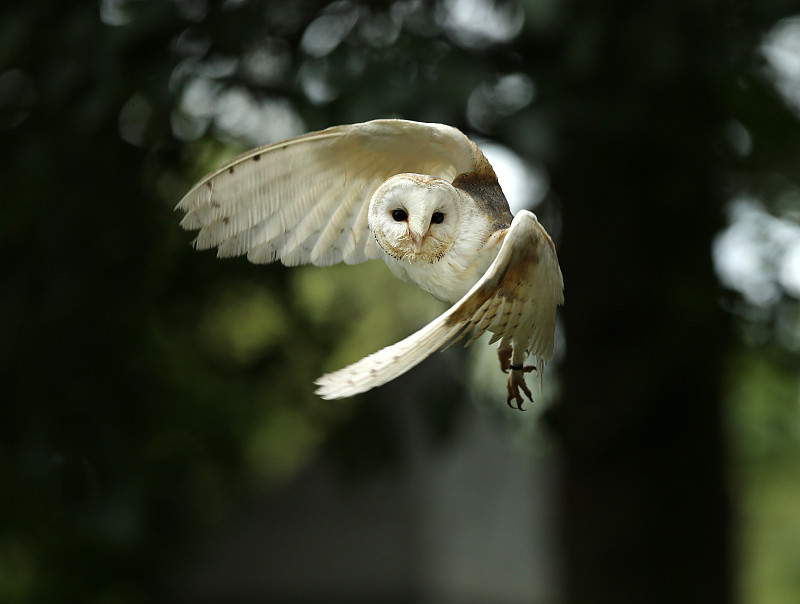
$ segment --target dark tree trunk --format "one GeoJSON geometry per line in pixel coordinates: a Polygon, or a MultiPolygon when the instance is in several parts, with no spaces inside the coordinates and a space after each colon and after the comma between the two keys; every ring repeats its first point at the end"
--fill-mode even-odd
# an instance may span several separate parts
{"type": "Polygon", "coordinates": [[[709,249],[720,219],[720,152],[715,145],[725,125],[716,102],[726,69],[716,17],[705,3],[609,2],[605,18],[598,18],[592,2],[578,2],[563,43],[565,100],[561,110],[560,153],[552,169],[554,190],[562,205],[565,228],[560,255],[566,286],[567,363],[563,374],[565,399],[553,416],[564,446],[566,465],[563,493],[567,601],[573,603],[710,603],[730,601],[729,536],[719,386],[725,329],[709,249]]]}

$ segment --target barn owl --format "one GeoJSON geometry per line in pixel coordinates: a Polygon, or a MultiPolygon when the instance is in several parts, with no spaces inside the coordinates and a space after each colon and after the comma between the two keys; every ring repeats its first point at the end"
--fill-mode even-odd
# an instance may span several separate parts
{"type": "Polygon", "coordinates": [[[194,242],[197,249],[217,248],[218,257],[245,255],[256,264],[279,260],[288,267],[308,263],[321,266],[382,259],[393,274],[452,305],[446,312],[412,335],[349,366],[317,379],[317,394],[326,399],[344,398],[378,387],[408,371],[437,350],[445,348],[472,332],[467,345],[487,331],[493,333],[490,344],[499,341],[498,356],[502,372],[507,372],[507,404],[522,411],[522,392],[533,401],[523,374],[536,370],[540,387],[546,361],[552,357],[557,306],[563,303],[563,281],[553,241],[532,212],[521,210],[513,217],[494,170],[478,147],[459,130],[445,125],[388,119],[329,128],[250,151],[201,179],[176,206],[185,213],[180,226],[199,232],[194,242]],[[536,362],[524,365],[529,354],[536,362]]]}

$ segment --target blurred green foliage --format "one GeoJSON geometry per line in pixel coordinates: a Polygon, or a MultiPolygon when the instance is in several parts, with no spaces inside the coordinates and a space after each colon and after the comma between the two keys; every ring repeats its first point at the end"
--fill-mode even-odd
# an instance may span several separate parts
{"type": "Polygon", "coordinates": [[[797,578],[800,565],[800,550],[797,545],[800,534],[800,517],[797,505],[800,489],[800,410],[798,403],[800,373],[795,366],[785,366],[787,351],[741,350],[730,361],[728,396],[728,425],[733,463],[733,488],[738,497],[739,544],[741,548],[737,561],[742,573],[739,580],[744,602],[790,603],[796,601],[800,588],[797,578]]]}
{"type": "MultiPolygon", "coordinates": [[[[158,597],[166,568],[204,532],[225,520],[252,493],[280,486],[317,454],[334,456],[347,476],[382,468],[397,458],[389,405],[396,388],[415,391],[436,434],[448,435],[466,398],[464,382],[442,360],[435,384],[414,372],[386,390],[332,405],[313,396],[313,379],[405,335],[442,308],[421,292],[398,282],[379,266],[286,269],[193,253],[172,209],[194,180],[245,147],[336,124],[390,116],[444,122],[498,141],[555,174],[554,192],[536,212],[558,237],[560,203],[573,204],[571,215],[615,212],[640,235],[634,242],[691,240],[722,219],[716,204],[696,208],[699,227],[641,231],[641,215],[634,206],[615,207],[628,185],[606,169],[620,147],[634,149],[640,160],[618,169],[640,173],[657,162],[676,164],[651,185],[666,200],[684,195],[694,160],[714,156],[718,170],[708,176],[719,198],[755,195],[769,212],[797,222],[796,194],[800,185],[800,127],[797,111],[781,94],[760,50],[766,35],[795,9],[788,3],[640,2],[504,1],[464,22],[463,13],[480,2],[108,0],[97,2],[33,0],[0,8],[0,126],[3,144],[0,305],[0,600],[6,602],[146,602],[158,597]],[[694,108],[710,103],[708,132],[693,132],[694,108]],[[671,159],[652,149],[663,142],[686,153],[671,159]],[[620,195],[590,196],[610,181],[620,195]],[[571,148],[579,129],[594,146],[571,148]],[[695,65],[695,81],[675,77],[695,65]]],[[[791,602],[800,594],[798,487],[798,351],[785,318],[799,300],[777,280],[779,298],[759,307],[733,287],[720,297],[744,332],[762,335],[724,345],[732,476],[739,500],[742,588],[747,602],[791,602]]],[[[617,308],[614,291],[583,291],[565,270],[568,301],[576,316],[597,308],[609,335],[619,317],[642,312],[639,330],[653,330],[653,351],[673,326],[632,307],[617,308]]],[[[704,324],[707,259],[702,259],[692,288],[674,287],[669,302],[686,321],[704,324]]],[[[600,248],[574,238],[568,241],[568,257],[594,261],[600,248]]],[[[657,359],[629,350],[642,367],[666,367],[680,352],[666,347],[657,359]]],[[[622,241],[620,251],[646,260],[648,251],[622,241]]],[[[639,273],[672,266],[665,256],[639,273]]],[[[600,410],[617,423],[612,400],[600,410]]],[[[630,365],[630,385],[642,372],[630,365]]]]}

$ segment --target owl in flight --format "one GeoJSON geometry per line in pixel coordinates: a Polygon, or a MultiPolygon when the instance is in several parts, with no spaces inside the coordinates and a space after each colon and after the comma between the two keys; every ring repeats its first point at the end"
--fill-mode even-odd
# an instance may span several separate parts
{"type": "Polygon", "coordinates": [[[278,260],[288,266],[310,263],[320,266],[382,259],[397,278],[415,284],[452,307],[412,335],[349,366],[319,378],[317,394],[326,399],[344,398],[378,387],[408,371],[438,349],[445,348],[472,332],[467,345],[487,331],[493,333],[490,344],[500,340],[498,355],[502,371],[510,372],[507,383],[508,405],[522,410],[522,392],[533,400],[523,374],[536,370],[540,388],[545,362],[552,357],[557,306],[563,303],[563,281],[553,241],[532,212],[521,210],[513,217],[494,171],[480,149],[459,130],[445,125],[390,119],[334,127],[249,151],[199,181],[176,206],[185,213],[181,227],[199,231],[195,243],[197,249],[217,248],[218,257],[245,255],[253,263],[268,263],[278,260]],[[529,354],[536,362],[524,365],[529,354]]]}

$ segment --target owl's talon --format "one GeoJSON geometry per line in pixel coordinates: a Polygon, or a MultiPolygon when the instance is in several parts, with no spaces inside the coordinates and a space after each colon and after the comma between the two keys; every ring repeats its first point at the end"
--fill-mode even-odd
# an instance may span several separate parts
{"type": "Polygon", "coordinates": [[[508,396],[507,403],[511,408],[524,411],[522,405],[524,401],[520,392],[520,388],[529,400],[533,402],[532,394],[525,382],[524,373],[531,371],[535,368],[531,366],[527,366],[520,369],[511,366],[512,371],[508,378],[507,384],[508,396]],[[516,401],[516,406],[511,404],[512,399],[516,401]]]}
{"type": "Polygon", "coordinates": [[[507,401],[507,405],[512,409],[520,411],[525,411],[525,409],[521,406],[521,402],[518,407],[516,406],[511,403],[512,399],[513,398],[508,398],[507,401]]]}

